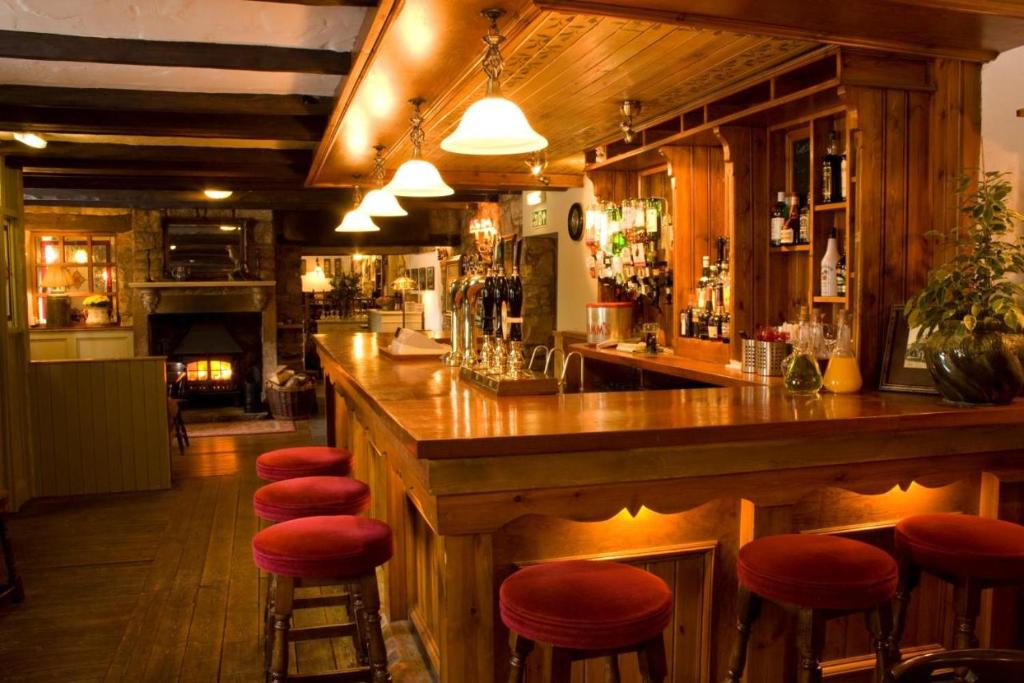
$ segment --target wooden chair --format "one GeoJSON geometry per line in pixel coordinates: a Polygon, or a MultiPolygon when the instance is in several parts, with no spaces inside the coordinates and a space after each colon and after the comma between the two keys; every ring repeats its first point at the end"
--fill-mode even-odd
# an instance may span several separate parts
{"type": "Polygon", "coordinates": [[[942,674],[943,678],[935,678],[936,672],[952,669],[963,672],[959,677],[979,683],[1016,683],[1024,680],[1024,652],[1013,650],[964,649],[939,652],[923,655],[912,659],[896,667],[894,671],[894,683],[930,683],[934,680],[948,680],[948,675],[942,674]]]}
{"type": "Polygon", "coordinates": [[[21,603],[24,599],[24,593],[22,581],[16,570],[14,555],[7,533],[5,515],[8,497],[6,491],[0,489],[0,554],[2,558],[4,570],[3,575],[3,582],[0,586],[0,603],[6,602],[21,603]]]}
{"type": "Polygon", "coordinates": [[[180,399],[168,397],[168,414],[169,430],[176,439],[180,454],[184,455],[186,449],[190,444],[186,426],[181,413],[180,399]]]}

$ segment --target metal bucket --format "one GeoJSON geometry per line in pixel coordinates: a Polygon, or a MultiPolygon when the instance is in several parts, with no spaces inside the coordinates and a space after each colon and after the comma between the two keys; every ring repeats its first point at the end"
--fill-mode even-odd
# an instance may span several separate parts
{"type": "Polygon", "coordinates": [[[628,302],[609,302],[605,303],[587,303],[587,342],[592,343],[600,343],[606,341],[623,341],[631,338],[633,326],[633,304],[628,302]]]}
{"type": "Polygon", "coordinates": [[[792,350],[789,343],[777,341],[756,341],[756,364],[757,374],[763,376],[783,376],[782,362],[792,350]]]}

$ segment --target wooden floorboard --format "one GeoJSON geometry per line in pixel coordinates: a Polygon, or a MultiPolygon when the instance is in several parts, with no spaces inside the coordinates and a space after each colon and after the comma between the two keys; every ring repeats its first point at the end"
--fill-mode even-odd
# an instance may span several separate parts
{"type": "MultiPolygon", "coordinates": [[[[250,505],[259,484],[253,466],[258,453],[286,446],[323,443],[323,420],[299,423],[294,433],[195,438],[186,455],[173,455],[174,487],[167,491],[32,501],[10,521],[10,530],[27,593],[25,604],[0,608],[0,682],[176,681],[254,683],[263,681],[261,643],[262,583],[251,557],[250,541],[259,527],[250,505]]],[[[351,665],[355,656],[350,639],[300,643],[291,670],[307,672],[351,665]]],[[[389,637],[389,650],[401,657],[395,683],[430,681],[407,627],[396,625],[401,643],[389,637]]],[[[306,625],[345,620],[344,607],[297,612],[296,623],[306,625]]]]}

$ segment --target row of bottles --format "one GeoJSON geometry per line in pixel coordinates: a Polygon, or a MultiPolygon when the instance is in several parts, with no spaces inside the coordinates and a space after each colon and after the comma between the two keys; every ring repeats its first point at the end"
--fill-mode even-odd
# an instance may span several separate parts
{"type": "Polygon", "coordinates": [[[586,211],[585,240],[591,251],[590,270],[591,277],[622,282],[635,276],[639,278],[650,277],[655,269],[666,262],[662,235],[671,222],[664,199],[659,198],[625,200],[621,203],[595,201],[586,211]]]}
{"type": "Polygon", "coordinates": [[[801,245],[810,243],[810,220],[809,209],[798,194],[788,194],[778,191],[776,204],[772,207],[770,229],[770,246],[776,248],[780,247],[801,245]]]}
{"type": "Polygon", "coordinates": [[[731,277],[729,259],[729,239],[720,236],[717,241],[716,253],[716,261],[712,264],[708,255],[702,256],[702,273],[697,285],[696,303],[691,300],[690,305],[680,313],[679,335],[683,337],[728,343],[731,338],[731,277]]]}

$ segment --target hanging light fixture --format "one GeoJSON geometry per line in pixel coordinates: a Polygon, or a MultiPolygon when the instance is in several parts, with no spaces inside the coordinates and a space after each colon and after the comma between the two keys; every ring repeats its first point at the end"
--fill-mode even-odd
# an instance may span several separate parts
{"type": "Polygon", "coordinates": [[[487,78],[487,88],[485,97],[475,102],[467,109],[455,131],[441,142],[442,149],[449,152],[471,155],[502,155],[528,153],[546,148],[549,141],[532,129],[523,112],[517,105],[501,95],[499,79],[503,68],[500,46],[505,39],[498,30],[497,20],[506,13],[500,9],[488,9],[481,12],[490,22],[488,33],[483,39],[487,46],[482,65],[487,78]]]}
{"type": "Polygon", "coordinates": [[[636,100],[623,100],[620,105],[620,112],[622,116],[622,120],[620,127],[623,133],[623,141],[627,143],[633,143],[637,133],[633,127],[634,117],[640,113],[642,109],[642,103],[636,100]]]}
{"type": "Polygon", "coordinates": [[[455,191],[444,182],[435,166],[422,158],[421,148],[425,138],[422,128],[423,121],[420,108],[424,101],[421,97],[408,100],[413,105],[414,113],[410,120],[412,127],[410,136],[413,146],[412,157],[400,166],[391,181],[384,189],[396,196],[415,197],[435,197],[452,195],[455,191]]]}
{"type": "MultiPolygon", "coordinates": [[[[380,227],[375,224],[370,216],[363,211],[360,207],[361,199],[361,193],[358,183],[354,187],[354,197],[353,208],[345,214],[341,223],[335,230],[337,232],[346,232],[350,233],[361,232],[375,232],[380,231],[380,227]]],[[[358,182],[359,176],[354,176],[358,182]]]]}
{"type": "Polygon", "coordinates": [[[403,209],[393,194],[384,188],[384,162],[382,153],[384,146],[379,144],[374,146],[376,152],[374,177],[378,186],[367,193],[359,207],[365,213],[370,216],[392,217],[407,216],[408,212],[403,209]]]}

